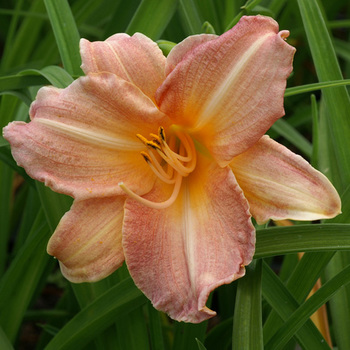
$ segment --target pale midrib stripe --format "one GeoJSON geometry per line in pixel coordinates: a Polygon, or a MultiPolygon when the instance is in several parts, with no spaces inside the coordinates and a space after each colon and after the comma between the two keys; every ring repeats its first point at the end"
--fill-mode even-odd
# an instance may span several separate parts
{"type": "Polygon", "coordinates": [[[259,39],[253,44],[250,47],[244,54],[234,67],[220,86],[214,92],[210,100],[209,99],[200,116],[196,128],[200,128],[204,126],[213,115],[217,107],[217,106],[221,104],[223,99],[226,98],[226,92],[239,76],[241,72],[247,64],[250,64],[250,60],[264,43],[268,37],[276,35],[269,33],[259,39]]]}
{"type": "Polygon", "coordinates": [[[60,131],[67,135],[71,136],[76,139],[100,146],[104,146],[112,149],[119,150],[138,150],[142,149],[142,144],[138,145],[138,141],[132,142],[128,142],[124,139],[119,139],[116,137],[111,137],[105,134],[92,131],[52,120],[41,118],[35,118],[35,122],[51,128],[55,130],[60,131]]]}
{"type": "Polygon", "coordinates": [[[120,217],[116,216],[106,224],[103,225],[103,228],[96,230],[96,233],[89,239],[84,239],[85,244],[80,247],[80,249],[75,249],[74,253],[67,259],[63,262],[66,264],[74,260],[77,256],[81,255],[85,251],[91,249],[91,247],[95,243],[101,241],[104,243],[108,242],[111,238],[109,236],[107,240],[104,239],[105,235],[113,230],[113,228],[117,226],[120,221],[120,217]]]}
{"type": "Polygon", "coordinates": [[[125,74],[130,82],[134,83],[131,77],[128,73],[125,67],[122,62],[117,53],[114,49],[110,43],[106,42],[106,43],[109,47],[116,59],[119,63],[125,74]]]}
{"type": "MultiPolygon", "coordinates": [[[[238,173],[241,179],[249,178],[252,182],[258,183],[256,182],[264,182],[267,184],[271,184],[271,187],[284,189],[286,188],[288,189],[290,193],[301,194],[305,197],[307,197],[314,200],[317,199],[317,195],[314,195],[310,192],[306,192],[301,190],[307,186],[304,186],[300,188],[293,187],[282,182],[278,182],[268,178],[251,174],[251,173],[246,172],[237,170],[233,168],[233,172],[236,176],[238,173]]],[[[312,185],[308,185],[308,188],[313,186],[312,185]]],[[[295,196],[297,197],[300,199],[300,196],[295,196]]],[[[301,198],[302,202],[304,198],[301,198]]]]}
{"type": "Polygon", "coordinates": [[[197,234],[197,233],[194,227],[193,221],[192,219],[193,215],[191,211],[191,204],[190,195],[187,183],[183,190],[183,197],[184,219],[183,239],[185,243],[185,253],[187,262],[187,266],[190,282],[191,280],[191,287],[195,295],[196,289],[196,270],[195,247],[195,237],[192,236],[197,234]]]}

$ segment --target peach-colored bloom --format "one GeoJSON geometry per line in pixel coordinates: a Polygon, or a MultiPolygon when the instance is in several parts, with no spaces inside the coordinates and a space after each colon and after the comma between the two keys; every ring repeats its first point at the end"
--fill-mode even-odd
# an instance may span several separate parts
{"type": "Polygon", "coordinates": [[[133,35],[117,34],[102,42],[81,41],[82,67],[86,75],[78,79],[65,89],[45,87],[40,90],[30,109],[31,123],[13,122],[4,129],[4,137],[11,143],[14,159],[34,178],[45,183],[55,191],[73,196],[75,200],[71,209],[62,219],[48,245],[48,252],[59,259],[63,274],[73,282],[96,281],[112,273],[125,261],[136,284],[156,307],[177,320],[199,322],[216,314],[205,306],[209,293],[217,287],[243,276],[254,254],[255,231],[251,221],[252,214],[259,223],[272,218],[278,220],[286,219],[309,220],[333,217],[340,212],[340,201],[337,193],[325,176],[314,169],[304,160],[263,134],[284,113],[283,98],[287,78],[291,72],[295,49],[285,42],[289,31],[279,31],[277,23],[269,17],[243,17],[234,28],[221,36],[203,35],[189,37],[173,49],[166,59],[156,44],[142,34],[133,35]]]}

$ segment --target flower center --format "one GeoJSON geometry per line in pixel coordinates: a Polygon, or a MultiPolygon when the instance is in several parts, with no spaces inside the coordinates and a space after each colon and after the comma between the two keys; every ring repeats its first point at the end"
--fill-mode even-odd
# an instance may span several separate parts
{"type": "Polygon", "coordinates": [[[145,137],[139,134],[135,135],[147,146],[147,152],[142,151],[141,154],[156,176],[161,180],[166,183],[174,186],[172,193],[169,199],[163,202],[154,202],[146,199],[136,194],[128,188],[122,182],[118,185],[131,197],[141,203],[149,207],[159,209],[167,208],[174,203],[178,196],[183,178],[188,176],[195,168],[196,164],[196,150],[192,138],[186,133],[181,131],[175,130],[173,135],[167,141],[163,127],[159,127],[158,134],[150,134],[151,140],[146,139],[145,137]]]}

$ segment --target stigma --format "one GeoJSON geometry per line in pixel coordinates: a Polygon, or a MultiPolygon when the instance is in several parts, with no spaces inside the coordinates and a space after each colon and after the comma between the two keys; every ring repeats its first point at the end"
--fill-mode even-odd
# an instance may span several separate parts
{"type": "Polygon", "coordinates": [[[146,199],[138,195],[132,191],[123,183],[119,183],[120,188],[129,196],[145,206],[156,209],[163,209],[172,205],[176,200],[179,194],[183,178],[192,173],[196,166],[196,150],[192,138],[186,133],[178,130],[174,130],[172,135],[167,140],[163,126],[159,128],[157,134],[150,133],[150,140],[139,134],[136,135],[139,139],[147,147],[147,152],[142,151],[141,155],[147,163],[153,172],[159,179],[165,183],[173,186],[173,190],[171,196],[165,202],[154,202],[146,199]]]}

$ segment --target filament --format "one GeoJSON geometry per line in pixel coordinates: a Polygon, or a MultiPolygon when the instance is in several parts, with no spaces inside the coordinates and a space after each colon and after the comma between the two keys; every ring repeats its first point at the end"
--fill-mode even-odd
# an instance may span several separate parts
{"type": "Polygon", "coordinates": [[[174,203],[178,196],[181,186],[182,180],[182,176],[179,174],[177,174],[173,191],[170,197],[170,198],[163,202],[154,202],[146,199],[136,194],[128,188],[121,182],[119,185],[130,197],[134,199],[140,203],[145,205],[148,207],[155,209],[164,209],[170,206],[174,203]]]}

